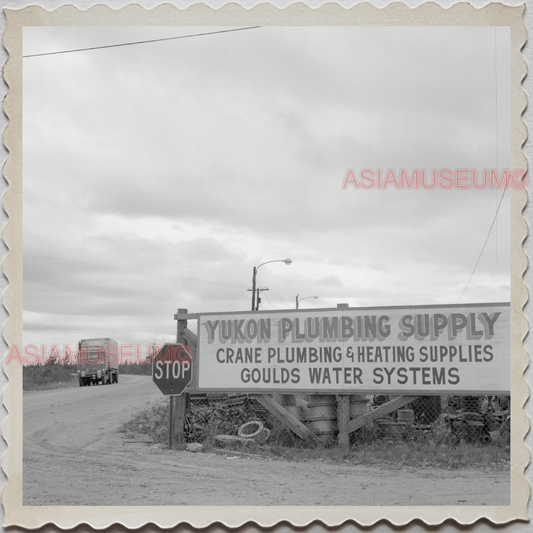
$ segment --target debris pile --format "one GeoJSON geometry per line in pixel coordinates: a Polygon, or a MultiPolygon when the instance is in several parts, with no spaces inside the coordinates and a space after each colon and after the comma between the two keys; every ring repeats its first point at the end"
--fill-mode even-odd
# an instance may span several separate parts
{"type": "Polygon", "coordinates": [[[495,443],[505,445],[510,443],[510,397],[491,396],[483,397],[481,401],[478,397],[452,397],[448,398],[448,407],[447,412],[442,414],[437,422],[441,430],[445,429],[454,442],[476,442],[495,443]]]}
{"type": "MultiPolygon", "coordinates": [[[[493,443],[501,445],[508,445],[510,441],[510,420],[509,397],[501,396],[452,396],[442,397],[442,403],[437,395],[428,401],[423,397],[405,407],[378,419],[373,423],[371,435],[373,439],[400,439],[408,441],[422,439],[436,440],[456,444],[463,442],[474,443],[493,443]],[[438,409],[434,408],[439,399],[438,409]]],[[[387,395],[376,395],[372,400],[370,408],[375,410],[389,400],[387,395]]]]}
{"type": "Polygon", "coordinates": [[[259,443],[265,442],[268,437],[269,430],[266,426],[268,417],[266,411],[259,403],[245,395],[205,394],[190,394],[185,430],[187,442],[203,442],[211,438],[215,439],[220,444],[229,444],[249,440],[259,443]]]}

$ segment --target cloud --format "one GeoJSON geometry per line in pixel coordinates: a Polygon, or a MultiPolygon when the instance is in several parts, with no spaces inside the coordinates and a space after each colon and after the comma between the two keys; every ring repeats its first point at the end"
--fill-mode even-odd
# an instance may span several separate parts
{"type": "MultiPolygon", "coordinates": [[[[267,261],[291,257],[295,263],[262,266],[257,279],[265,290],[262,308],[294,308],[296,295],[319,295],[319,300],[305,300],[308,307],[333,306],[341,302],[366,306],[456,302],[480,259],[463,301],[495,301],[509,298],[509,202],[506,196],[485,246],[502,191],[384,190],[340,189],[347,170],[418,168],[500,168],[509,163],[508,96],[505,34],[492,28],[269,28],[112,49],[24,59],[24,329],[29,339],[111,336],[123,342],[173,338],[175,310],[180,306],[193,311],[238,311],[250,309],[252,268],[267,261]]],[[[203,32],[206,28],[26,28],[25,54],[203,32]]]]}

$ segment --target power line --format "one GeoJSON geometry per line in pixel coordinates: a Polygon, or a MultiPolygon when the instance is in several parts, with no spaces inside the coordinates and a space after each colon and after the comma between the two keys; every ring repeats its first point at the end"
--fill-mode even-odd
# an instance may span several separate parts
{"type": "Polygon", "coordinates": [[[272,309],[275,310],[277,309],[272,303],[270,299],[265,295],[266,296],[264,296],[269,303],[272,309]]]}
{"type": "Polygon", "coordinates": [[[196,37],[213,35],[260,28],[262,26],[255,26],[253,27],[248,27],[217,31],[194,34],[179,36],[132,42],[98,46],[85,48],[65,50],[61,51],[33,54],[23,55],[22,58],[27,58],[51,55],[97,50],[100,49],[112,48],[128,46],[151,43],[173,40],[196,37]]]}
{"type": "Polygon", "coordinates": [[[458,299],[458,303],[460,302],[468,287],[471,281],[480,261],[496,221],[506,191],[508,187],[505,187],[499,203],[485,241],[478,258],[471,274],[466,285],[461,294],[460,298],[458,299]]]}

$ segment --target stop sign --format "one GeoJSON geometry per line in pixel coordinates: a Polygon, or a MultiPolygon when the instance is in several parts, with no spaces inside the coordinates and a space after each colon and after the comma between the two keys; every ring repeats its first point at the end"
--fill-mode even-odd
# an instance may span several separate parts
{"type": "Polygon", "coordinates": [[[181,395],[184,390],[192,380],[192,372],[193,352],[189,346],[181,344],[165,344],[156,354],[153,360],[152,373],[153,381],[165,395],[181,395]]]}

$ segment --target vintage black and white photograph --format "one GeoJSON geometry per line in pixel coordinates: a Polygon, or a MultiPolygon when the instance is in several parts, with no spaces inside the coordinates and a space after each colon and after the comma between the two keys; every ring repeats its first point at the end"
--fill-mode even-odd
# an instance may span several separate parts
{"type": "Polygon", "coordinates": [[[260,22],[247,24],[149,25],[27,25],[22,32],[22,157],[23,345],[10,349],[7,362],[23,364],[22,502],[24,506],[121,506],[500,507],[511,506],[512,198],[523,193],[529,176],[512,162],[511,31],[508,26],[268,25],[260,22]]]}

